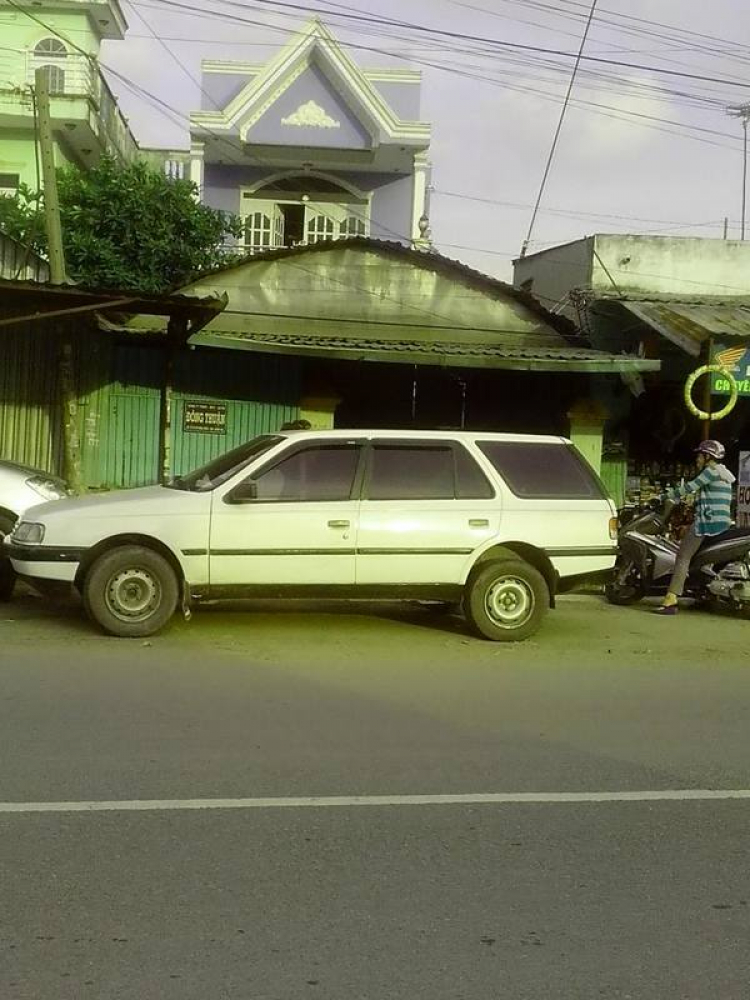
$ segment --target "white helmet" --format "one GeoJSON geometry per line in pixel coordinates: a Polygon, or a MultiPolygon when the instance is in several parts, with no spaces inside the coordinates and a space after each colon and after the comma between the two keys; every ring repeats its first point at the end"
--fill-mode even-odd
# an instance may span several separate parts
{"type": "Polygon", "coordinates": [[[721,461],[725,456],[725,447],[719,441],[713,440],[705,440],[697,447],[696,452],[701,453],[714,460],[721,461]]]}

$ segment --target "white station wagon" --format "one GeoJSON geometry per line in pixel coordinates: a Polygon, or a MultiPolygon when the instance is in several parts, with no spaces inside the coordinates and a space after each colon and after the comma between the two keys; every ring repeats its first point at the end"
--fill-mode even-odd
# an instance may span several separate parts
{"type": "Polygon", "coordinates": [[[521,640],[535,632],[556,594],[582,578],[606,574],[615,565],[616,510],[595,474],[569,441],[558,437],[471,432],[338,430],[280,433],[258,437],[171,484],[62,500],[29,509],[4,544],[17,574],[28,579],[74,583],[91,618],[111,635],[145,637],[162,629],[180,607],[187,616],[192,602],[258,597],[432,600],[461,608],[476,633],[491,640],[521,640]]]}

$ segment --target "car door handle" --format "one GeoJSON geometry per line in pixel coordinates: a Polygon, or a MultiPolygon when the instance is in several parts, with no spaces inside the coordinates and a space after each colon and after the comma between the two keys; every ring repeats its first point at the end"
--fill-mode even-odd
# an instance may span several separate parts
{"type": "Polygon", "coordinates": [[[469,519],[469,526],[473,528],[487,528],[491,525],[488,519],[469,519]]]}
{"type": "Polygon", "coordinates": [[[336,529],[346,529],[350,527],[350,521],[346,520],[330,520],[327,522],[329,528],[336,529]]]}

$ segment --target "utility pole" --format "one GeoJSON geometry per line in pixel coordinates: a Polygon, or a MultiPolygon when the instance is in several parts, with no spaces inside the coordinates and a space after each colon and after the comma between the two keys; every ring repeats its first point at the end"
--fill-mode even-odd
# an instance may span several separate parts
{"type": "Polygon", "coordinates": [[[747,177],[748,167],[748,124],[750,121],[750,102],[745,104],[734,106],[727,109],[727,113],[732,117],[738,118],[741,120],[743,128],[743,163],[742,186],[741,231],[741,240],[745,241],[746,215],[747,177]]]}
{"type": "MultiPolygon", "coordinates": [[[[38,123],[38,141],[41,161],[43,185],[43,197],[48,244],[51,284],[61,285],[65,283],[65,267],[54,157],[54,147],[50,108],[48,81],[43,68],[36,68],[35,73],[35,94],[38,123]]],[[[70,488],[76,493],[82,492],[81,445],[79,430],[79,408],[74,365],[75,352],[70,337],[66,337],[62,347],[62,353],[59,360],[59,387],[62,409],[63,453],[63,472],[70,488]]]]}
{"type": "Polygon", "coordinates": [[[41,156],[45,218],[49,249],[50,276],[52,284],[63,284],[65,280],[65,268],[54,158],[54,148],[50,109],[48,82],[44,68],[36,68],[35,73],[35,86],[38,121],[38,139],[41,156]]]}

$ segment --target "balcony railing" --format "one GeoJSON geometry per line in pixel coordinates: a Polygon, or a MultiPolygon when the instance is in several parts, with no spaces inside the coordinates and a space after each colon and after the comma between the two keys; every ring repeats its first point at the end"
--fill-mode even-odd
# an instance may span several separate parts
{"type": "Polygon", "coordinates": [[[98,134],[99,142],[105,151],[125,162],[131,162],[138,154],[138,144],[118,106],[117,101],[101,73],[96,69],[94,64],[83,56],[68,56],[64,58],[46,58],[28,54],[26,77],[28,84],[33,85],[36,68],[47,67],[52,116],[56,118],[58,110],[55,105],[57,98],[81,97],[87,99],[94,108],[99,125],[98,134]]]}

